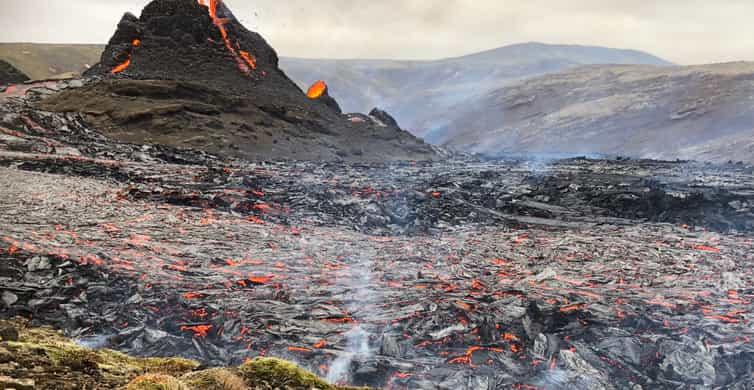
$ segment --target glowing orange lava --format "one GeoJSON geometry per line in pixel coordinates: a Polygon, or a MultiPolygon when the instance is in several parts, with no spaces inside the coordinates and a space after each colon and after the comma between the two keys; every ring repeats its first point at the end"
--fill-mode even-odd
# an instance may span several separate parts
{"type": "Polygon", "coordinates": [[[698,244],[693,244],[692,247],[693,249],[710,252],[720,252],[721,250],[720,248],[706,245],[698,244]]]}
{"type": "Polygon", "coordinates": [[[239,53],[242,58],[248,65],[251,69],[256,69],[256,59],[255,57],[250,55],[247,51],[241,50],[239,50],[239,53]]]}
{"type": "Polygon", "coordinates": [[[197,325],[195,326],[181,326],[180,329],[186,331],[193,331],[195,337],[205,337],[207,336],[207,332],[213,328],[213,325],[197,325]]]}
{"type": "Polygon", "coordinates": [[[228,20],[224,18],[218,17],[217,8],[222,4],[222,0],[209,0],[208,5],[206,0],[198,0],[200,5],[208,7],[210,16],[213,20],[213,24],[217,27],[220,32],[226,47],[235,60],[239,69],[243,73],[248,75],[252,69],[256,69],[256,58],[252,56],[247,52],[242,50],[236,51],[230,41],[226,27],[228,20]]]}
{"type": "Polygon", "coordinates": [[[321,97],[326,92],[328,88],[326,83],[322,80],[318,80],[308,89],[307,94],[308,98],[315,99],[321,97]]]}
{"type": "Polygon", "coordinates": [[[580,310],[586,307],[586,306],[587,305],[579,303],[581,304],[575,304],[561,307],[560,310],[562,312],[568,312],[578,310],[580,310]]]}
{"type": "Polygon", "coordinates": [[[250,277],[249,279],[252,283],[259,284],[266,284],[270,282],[273,278],[273,276],[253,276],[255,277],[250,277]]]}
{"type": "Polygon", "coordinates": [[[743,321],[742,319],[736,318],[730,316],[716,315],[705,316],[710,319],[715,319],[728,323],[742,323],[743,321]]]}
{"type": "Polygon", "coordinates": [[[129,54],[126,60],[122,63],[113,68],[111,72],[112,74],[116,74],[128,68],[131,62],[131,55],[129,54]]]}
{"type": "MultiPolygon", "coordinates": [[[[112,74],[116,74],[121,72],[130,66],[132,58],[132,54],[130,53],[129,52],[127,59],[123,62],[112,69],[111,72],[112,74]]],[[[140,46],[141,42],[141,40],[137,38],[134,38],[132,42],[132,46],[135,47],[140,46]]]]}
{"type": "Polygon", "coordinates": [[[449,359],[447,363],[454,364],[467,364],[474,368],[473,359],[472,357],[475,351],[484,350],[492,352],[501,353],[505,352],[504,348],[495,347],[470,346],[472,347],[468,347],[464,355],[449,359]]]}

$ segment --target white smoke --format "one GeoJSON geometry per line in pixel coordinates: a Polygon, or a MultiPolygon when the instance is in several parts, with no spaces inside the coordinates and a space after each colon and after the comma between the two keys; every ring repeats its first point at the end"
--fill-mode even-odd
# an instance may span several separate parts
{"type": "Polygon", "coordinates": [[[91,336],[86,336],[75,339],[74,342],[78,345],[86,348],[95,349],[99,349],[107,347],[109,343],[109,337],[102,335],[89,335],[91,336]]]}
{"type": "MultiPolygon", "coordinates": [[[[361,252],[357,261],[351,264],[349,277],[340,281],[345,283],[348,291],[352,292],[346,305],[350,313],[358,320],[357,312],[372,309],[378,297],[370,287],[372,283],[372,258],[370,254],[361,252]]],[[[347,343],[346,350],[335,359],[330,365],[326,379],[331,383],[349,382],[352,363],[356,359],[363,361],[373,356],[374,352],[369,344],[369,332],[361,325],[357,325],[345,334],[347,343]]]]}
{"type": "Polygon", "coordinates": [[[346,333],[347,343],[347,351],[342,354],[331,363],[326,380],[331,383],[337,383],[348,380],[352,363],[355,358],[362,360],[370,357],[373,353],[369,345],[369,334],[361,328],[362,327],[358,325],[346,333]]]}

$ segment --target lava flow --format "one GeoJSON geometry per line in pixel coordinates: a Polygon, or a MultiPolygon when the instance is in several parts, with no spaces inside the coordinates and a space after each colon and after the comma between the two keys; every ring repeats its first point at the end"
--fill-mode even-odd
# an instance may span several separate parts
{"type": "MultiPolygon", "coordinates": [[[[235,367],[258,358],[283,358],[336,383],[392,389],[608,389],[751,388],[754,360],[754,165],[717,165],[677,161],[568,159],[548,161],[489,160],[425,145],[400,128],[394,118],[378,108],[368,114],[342,114],[323,79],[302,90],[278,66],[276,51],[258,34],[244,29],[221,0],[153,0],[139,18],[127,13],[90,77],[15,85],[0,97],[0,358],[19,355],[1,321],[20,316],[61,329],[81,343],[146,357],[173,356],[192,359],[207,367],[235,367]],[[257,73],[266,78],[259,89],[254,81],[257,73]]],[[[60,359],[50,369],[56,374],[107,368],[88,359],[60,359]]],[[[32,353],[26,375],[32,380],[60,381],[59,375],[38,375],[36,354],[32,353]]],[[[0,378],[19,374],[15,363],[0,365],[0,378]]],[[[41,381],[31,388],[60,388],[41,381]]]]}
{"type": "MultiPolygon", "coordinates": [[[[200,5],[208,7],[210,16],[212,18],[213,24],[217,27],[228,50],[235,60],[241,72],[248,75],[251,71],[257,67],[257,62],[255,57],[249,54],[249,52],[238,48],[238,52],[233,46],[230,39],[225,25],[228,23],[228,19],[218,16],[217,8],[222,5],[222,0],[209,0],[208,5],[206,0],[198,0],[200,5]]],[[[237,42],[235,46],[239,46],[237,42]]]]}
{"type": "MultiPolygon", "coordinates": [[[[130,66],[132,59],[132,53],[129,53],[127,59],[123,62],[112,69],[111,73],[116,74],[121,72],[130,66]]],[[[137,38],[135,38],[132,42],[132,47],[136,47],[140,45],[141,41],[137,38]]]]}
{"type": "Polygon", "coordinates": [[[116,74],[121,72],[130,66],[131,60],[131,54],[129,54],[126,60],[112,69],[111,74],[116,74]]]}
{"type": "Polygon", "coordinates": [[[327,85],[323,80],[319,80],[310,86],[307,92],[307,96],[312,99],[315,99],[320,97],[326,93],[328,89],[327,85]]]}

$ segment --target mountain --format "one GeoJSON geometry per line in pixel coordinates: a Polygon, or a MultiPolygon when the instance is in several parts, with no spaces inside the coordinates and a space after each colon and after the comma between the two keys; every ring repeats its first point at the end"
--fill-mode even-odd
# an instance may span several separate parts
{"type": "Polygon", "coordinates": [[[481,99],[453,107],[458,116],[447,126],[448,132],[438,141],[451,148],[493,155],[516,154],[564,155],[585,154],[607,154],[654,158],[675,158],[717,161],[740,160],[754,163],[754,63],[739,62],[735,63],[680,67],[633,65],[611,66],[588,66],[533,78],[489,93],[481,99]]]}
{"type": "Polygon", "coordinates": [[[199,149],[212,153],[254,159],[379,160],[423,160],[437,157],[434,149],[401,128],[384,113],[375,110],[371,115],[343,115],[336,101],[328,95],[326,85],[316,94],[308,96],[279,68],[277,54],[261,35],[245,28],[222,1],[170,0],[154,0],[143,9],[140,18],[126,12],[97,64],[84,72],[86,85],[53,95],[39,104],[40,109],[57,112],[83,112],[87,123],[115,139],[132,143],[151,143],[199,149]]]}
{"type": "Polygon", "coordinates": [[[643,52],[577,45],[552,45],[540,43],[524,43],[465,56],[432,61],[346,60],[322,60],[281,58],[281,66],[301,87],[317,79],[327,80],[333,95],[346,111],[362,111],[374,106],[383,107],[393,114],[400,124],[433,143],[442,137],[442,130],[456,115],[450,108],[460,103],[468,101],[515,81],[532,76],[555,72],[585,64],[637,64],[670,65],[667,61],[643,52]]]}

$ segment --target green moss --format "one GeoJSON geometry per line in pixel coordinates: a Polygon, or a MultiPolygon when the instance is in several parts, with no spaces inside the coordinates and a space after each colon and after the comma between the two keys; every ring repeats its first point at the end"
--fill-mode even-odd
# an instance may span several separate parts
{"type": "Polygon", "coordinates": [[[101,359],[97,352],[87,349],[79,347],[73,344],[63,343],[57,343],[49,345],[42,345],[42,346],[55,364],[72,370],[84,372],[97,372],[101,359]]]}
{"type": "Polygon", "coordinates": [[[191,373],[182,376],[180,380],[192,389],[213,390],[244,390],[248,389],[244,382],[233,370],[224,368],[215,368],[191,373]]]}
{"type": "Polygon", "coordinates": [[[171,375],[181,375],[194,370],[201,365],[197,362],[189,359],[179,358],[148,358],[144,359],[136,359],[142,361],[137,363],[141,363],[141,367],[146,371],[155,373],[159,373],[171,375]]]}
{"type": "Polygon", "coordinates": [[[257,358],[246,363],[239,367],[239,371],[241,376],[249,386],[254,387],[262,385],[273,388],[285,388],[289,387],[294,388],[331,390],[336,388],[314,374],[302,368],[291,362],[280,359],[272,358],[257,358]]]}
{"type": "Polygon", "coordinates": [[[19,341],[0,341],[0,357],[15,364],[0,364],[0,376],[6,376],[14,380],[33,381],[36,387],[42,389],[114,389],[121,388],[125,390],[210,390],[289,389],[352,390],[356,388],[340,387],[329,384],[314,374],[288,361],[272,358],[257,358],[237,368],[216,368],[195,372],[199,365],[196,361],[180,358],[136,358],[111,350],[92,350],[75,344],[51,328],[30,328],[24,320],[0,321],[0,326],[13,326],[19,332],[19,341]]]}
{"type": "Polygon", "coordinates": [[[181,382],[172,376],[159,374],[146,374],[136,378],[123,387],[122,390],[190,390],[181,382]]]}

